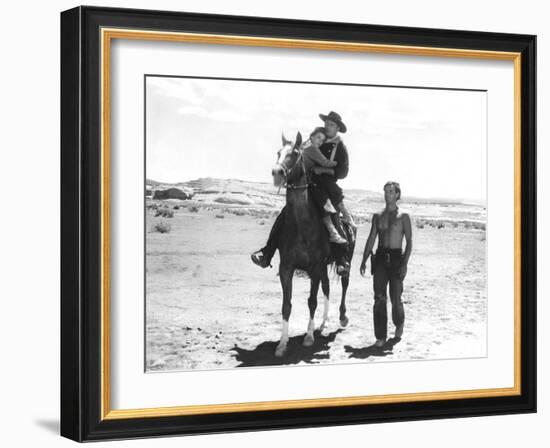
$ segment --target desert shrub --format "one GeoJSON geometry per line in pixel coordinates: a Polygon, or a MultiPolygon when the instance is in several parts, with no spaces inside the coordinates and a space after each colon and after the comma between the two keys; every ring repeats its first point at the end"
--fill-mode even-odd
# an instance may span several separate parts
{"type": "Polygon", "coordinates": [[[457,228],[458,227],[458,223],[455,221],[454,220],[451,224],[453,228],[457,228]]]}
{"type": "Polygon", "coordinates": [[[175,215],[174,214],[173,210],[172,210],[167,207],[161,207],[163,208],[159,208],[156,210],[155,217],[161,216],[159,217],[171,218],[175,215]]]}
{"type": "Polygon", "coordinates": [[[199,211],[199,207],[198,207],[194,205],[188,207],[188,210],[193,213],[197,213],[199,211]]]}
{"type": "Polygon", "coordinates": [[[244,216],[246,214],[244,210],[236,209],[238,210],[234,210],[233,213],[234,214],[237,216],[244,216]]]}
{"type": "Polygon", "coordinates": [[[265,221],[261,220],[260,222],[259,220],[259,225],[265,225],[265,221]]]}
{"type": "Polygon", "coordinates": [[[477,223],[473,223],[473,225],[474,229],[478,230],[482,230],[484,231],[486,230],[486,226],[485,223],[475,222],[477,223]]]}
{"type": "Polygon", "coordinates": [[[419,220],[417,221],[416,222],[416,227],[420,229],[423,229],[425,225],[425,223],[423,221],[419,220]]]}
{"type": "Polygon", "coordinates": [[[178,205],[174,205],[173,208],[175,210],[179,210],[180,208],[180,206],[178,205]]]}
{"type": "Polygon", "coordinates": [[[215,217],[219,219],[223,219],[226,217],[222,214],[216,214],[215,217]]]}
{"type": "Polygon", "coordinates": [[[437,228],[440,229],[444,228],[445,226],[443,222],[439,222],[438,224],[437,222],[437,228]]]}
{"type": "Polygon", "coordinates": [[[159,221],[153,225],[152,230],[153,232],[164,233],[162,234],[167,233],[171,231],[171,225],[163,221],[159,221]]]}
{"type": "Polygon", "coordinates": [[[464,228],[467,229],[473,228],[472,227],[472,223],[467,221],[467,222],[464,223],[464,228]]]}

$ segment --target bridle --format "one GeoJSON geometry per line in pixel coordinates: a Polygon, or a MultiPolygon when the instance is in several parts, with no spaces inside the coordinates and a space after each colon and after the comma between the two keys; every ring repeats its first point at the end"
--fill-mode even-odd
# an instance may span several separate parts
{"type": "Polygon", "coordinates": [[[280,192],[280,188],[284,187],[291,190],[304,189],[308,188],[309,184],[305,170],[305,162],[303,156],[303,150],[295,149],[298,153],[298,157],[292,168],[288,168],[285,163],[281,163],[277,162],[276,165],[280,167],[283,172],[283,176],[284,180],[283,184],[279,188],[280,192]],[[302,185],[296,185],[288,183],[288,179],[293,172],[297,167],[301,167],[305,175],[306,183],[302,185]]]}

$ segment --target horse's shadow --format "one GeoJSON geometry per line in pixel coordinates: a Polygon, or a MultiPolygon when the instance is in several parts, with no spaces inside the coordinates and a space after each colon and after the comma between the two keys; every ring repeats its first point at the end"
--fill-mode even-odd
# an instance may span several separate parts
{"type": "Polygon", "coordinates": [[[313,345],[309,347],[303,346],[304,335],[296,336],[289,338],[286,352],[284,356],[279,358],[275,356],[275,351],[279,341],[266,341],[261,343],[255,348],[250,350],[239,347],[236,344],[231,350],[235,352],[233,355],[240,364],[236,367],[250,367],[265,366],[288,365],[296,364],[303,362],[310,364],[316,364],[319,360],[329,359],[329,346],[343,329],[338,329],[325,336],[321,335],[319,331],[315,331],[315,340],[313,345]]]}
{"type": "Polygon", "coordinates": [[[372,356],[377,357],[384,357],[393,354],[393,347],[402,340],[399,338],[395,338],[395,337],[387,340],[385,344],[381,347],[374,346],[374,344],[366,347],[356,348],[348,345],[344,346],[345,351],[349,354],[349,358],[362,359],[366,359],[372,356]]]}

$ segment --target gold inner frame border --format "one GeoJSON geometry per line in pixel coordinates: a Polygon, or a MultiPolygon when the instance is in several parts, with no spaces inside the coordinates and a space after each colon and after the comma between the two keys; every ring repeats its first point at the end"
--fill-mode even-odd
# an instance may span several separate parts
{"type": "Polygon", "coordinates": [[[245,412],[375,404],[510,396],[521,395],[521,169],[521,53],[464,49],[362,43],[316,40],[272,38],[176,32],[165,32],[133,29],[101,28],[101,149],[101,316],[101,328],[100,347],[101,365],[100,380],[101,392],[100,419],[106,420],[211,414],[235,412],[245,412]],[[110,169],[110,52],[112,39],[123,39],[195,43],[219,45],[231,45],[374,53],[514,61],[514,67],[514,366],[514,387],[503,388],[360,396],[253,402],[126,409],[111,409],[110,328],[110,169]]]}

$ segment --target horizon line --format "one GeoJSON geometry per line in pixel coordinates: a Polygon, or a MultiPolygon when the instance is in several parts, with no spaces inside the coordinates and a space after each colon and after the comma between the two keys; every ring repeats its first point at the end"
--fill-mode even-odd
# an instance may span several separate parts
{"type": "MultiPolygon", "coordinates": [[[[475,203],[471,205],[478,205],[482,204],[487,206],[487,198],[475,198],[453,197],[441,197],[417,195],[412,195],[404,194],[401,200],[406,199],[414,200],[415,199],[438,201],[449,201],[460,202],[464,204],[475,203]]],[[[238,178],[224,178],[207,176],[205,177],[200,177],[174,182],[159,181],[151,178],[145,178],[145,183],[150,182],[154,182],[163,185],[175,185],[182,184],[198,180],[205,179],[254,183],[267,185],[275,187],[269,182],[263,181],[242,179],[238,178]]],[[[352,187],[345,189],[349,191],[358,190],[376,194],[382,196],[384,192],[362,187],[352,187]]]]}

